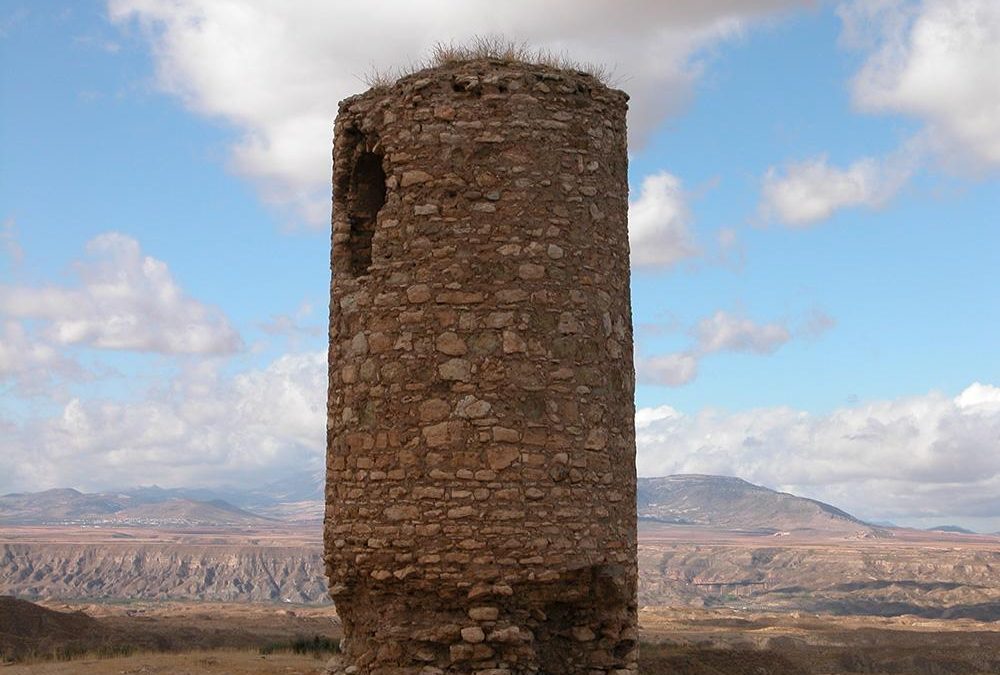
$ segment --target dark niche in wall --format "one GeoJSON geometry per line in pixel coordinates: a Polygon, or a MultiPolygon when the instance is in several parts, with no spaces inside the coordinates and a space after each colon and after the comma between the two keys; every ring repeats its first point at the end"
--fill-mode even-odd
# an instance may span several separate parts
{"type": "Polygon", "coordinates": [[[340,204],[341,212],[345,214],[350,227],[346,250],[340,254],[349,260],[348,268],[353,277],[369,274],[372,263],[372,242],[377,223],[377,217],[386,200],[386,176],[383,166],[383,155],[369,148],[377,147],[377,142],[355,131],[351,136],[353,151],[344,152],[349,164],[344,170],[338,170],[339,178],[336,185],[335,198],[340,204]]]}
{"type": "Polygon", "coordinates": [[[377,215],[386,200],[386,178],[382,165],[382,156],[371,152],[364,152],[359,155],[352,173],[348,215],[351,227],[349,244],[351,255],[351,270],[356,277],[368,273],[372,262],[372,240],[376,225],[377,215]]]}

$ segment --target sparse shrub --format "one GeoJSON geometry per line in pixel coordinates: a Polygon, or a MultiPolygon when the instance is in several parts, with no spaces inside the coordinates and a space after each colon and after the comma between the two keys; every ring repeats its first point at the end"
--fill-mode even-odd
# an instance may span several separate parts
{"type": "Polygon", "coordinates": [[[300,655],[310,654],[315,658],[319,659],[326,655],[340,652],[339,642],[324,636],[316,635],[311,638],[299,637],[287,642],[273,642],[260,647],[259,654],[266,655],[291,652],[300,655]]]}
{"type": "Polygon", "coordinates": [[[135,654],[139,651],[137,647],[133,645],[112,645],[99,648],[96,653],[99,658],[124,658],[135,654]]]}
{"type": "Polygon", "coordinates": [[[140,651],[137,646],[124,644],[109,644],[96,647],[79,643],[69,643],[49,648],[38,648],[5,654],[0,650],[0,665],[8,663],[41,663],[55,661],[72,661],[84,658],[98,658],[102,659],[132,656],[140,651]]]}
{"type": "Polygon", "coordinates": [[[557,69],[589,73],[601,82],[608,83],[613,79],[611,70],[601,64],[577,62],[564,53],[558,53],[543,49],[533,49],[526,41],[515,41],[499,35],[476,35],[467,43],[437,42],[432,49],[429,66],[439,66],[478,60],[500,61],[506,63],[524,62],[538,64],[557,69]]]}

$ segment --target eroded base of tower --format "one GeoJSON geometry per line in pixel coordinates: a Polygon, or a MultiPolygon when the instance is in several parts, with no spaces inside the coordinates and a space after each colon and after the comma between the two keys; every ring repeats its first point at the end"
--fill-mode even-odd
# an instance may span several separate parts
{"type": "Polygon", "coordinates": [[[345,632],[344,653],[329,672],[341,674],[409,674],[478,673],[482,675],[548,674],[633,675],[637,672],[637,629],[634,576],[618,566],[597,566],[566,572],[550,580],[517,584],[481,583],[448,591],[420,584],[396,584],[384,591],[375,580],[344,590],[334,598],[345,632]]]}

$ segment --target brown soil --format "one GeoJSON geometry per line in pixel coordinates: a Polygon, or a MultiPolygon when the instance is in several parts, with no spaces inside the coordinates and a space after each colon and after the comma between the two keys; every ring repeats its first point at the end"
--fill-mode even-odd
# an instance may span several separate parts
{"type": "Polygon", "coordinates": [[[109,637],[107,628],[98,621],[81,612],[58,612],[8,596],[0,596],[0,663],[5,659],[20,658],[33,653],[58,653],[65,654],[82,649],[94,648],[106,642],[109,637]]]}
{"type": "MultiPolygon", "coordinates": [[[[930,620],[913,617],[847,617],[792,613],[759,613],[727,609],[645,608],[640,614],[642,644],[640,660],[641,672],[656,675],[851,675],[863,673],[893,673],[899,675],[995,675],[1000,672],[1000,622],[979,622],[971,620],[930,620]]],[[[133,603],[126,605],[70,605],[53,602],[44,607],[6,599],[0,606],[0,640],[7,640],[17,631],[31,661],[2,668],[2,674],[35,673],[102,675],[133,673],[259,673],[320,674],[328,655],[260,654],[261,647],[319,635],[335,641],[341,634],[332,608],[210,603],[133,603]],[[69,653],[75,657],[71,662],[45,660],[69,653]],[[127,657],[97,658],[97,654],[111,655],[129,653],[127,657]]]]}
{"type": "Polygon", "coordinates": [[[263,656],[256,652],[218,651],[199,651],[177,654],[144,654],[122,658],[102,659],[83,659],[65,662],[39,663],[9,666],[3,670],[4,675],[214,675],[322,675],[326,660],[301,655],[283,654],[263,656]]]}
{"type": "Polygon", "coordinates": [[[640,674],[649,675],[807,675],[808,671],[802,669],[780,654],[770,651],[703,649],[660,645],[645,645],[640,654],[640,674]]]}
{"type": "Polygon", "coordinates": [[[81,612],[68,613],[53,611],[38,605],[8,596],[0,596],[0,634],[30,639],[46,635],[67,636],[98,630],[100,627],[98,622],[81,612]]]}
{"type": "Polygon", "coordinates": [[[891,673],[902,675],[995,675],[1000,672],[1000,622],[981,622],[970,620],[927,620],[912,616],[886,618],[874,617],[852,617],[791,613],[761,613],[733,610],[647,608],[639,615],[645,642],[641,654],[641,672],[689,675],[796,674],[851,675],[858,673],[891,673]]]}
{"type": "MultiPolygon", "coordinates": [[[[4,675],[130,675],[161,673],[165,675],[201,675],[229,673],[236,675],[321,675],[325,661],[308,656],[280,655],[262,656],[247,652],[214,651],[177,654],[149,654],[122,658],[13,666],[4,670],[4,675]]],[[[641,662],[641,673],[652,675],[798,675],[806,673],[779,655],[763,652],[686,649],[682,650],[654,647],[646,649],[641,662]]]]}
{"type": "Polygon", "coordinates": [[[285,645],[295,640],[320,638],[335,642],[340,640],[340,629],[332,607],[282,607],[274,605],[233,605],[218,603],[131,603],[127,605],[71,605],[52,603],[47,607],[7,598],[0,606],[0,660],[38,660],[76,658],[87,655],[112,656],[143,652],[173,652],[217,649],[258,650],[273,645],[285,645]]]}

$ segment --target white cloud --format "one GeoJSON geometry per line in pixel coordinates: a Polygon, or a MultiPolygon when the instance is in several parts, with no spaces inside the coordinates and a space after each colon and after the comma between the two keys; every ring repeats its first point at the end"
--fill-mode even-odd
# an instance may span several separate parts
{"type": "Polygon", "coordinates": [[[681,386],[692,381],[697,377],[698,369],[698,360],[695,355],[688,353],[675,353],[636,360],[637,375],[640,383],[663,385],[673,387],[681,386]]]}
{"type": "Polygon", "coordinates": [[[631,259],[633,267],[669,267],[684,259],[699,254],[689,229],[690,217],[679,179],[666,171],[645,177],[638,199],[630,203],[628,219],[631,259]]]}
{"type": "Polygon", "coordinates": [[[21,395],[37,395],[51,392],[50,388],[52,380],[56,375],[79,376],[82,372],[78,365],[51,345],[31,337],[21,322],[8,319],[0,322],[0,382],[12,381],[21,395]]]}
{"type": "Polygon", "coordinates": [[[767,219],[776,219],[791,227],[805,227],[830,217],[838,210],[850,207],[880,208],[890,201],[931,153],[952,166],[977,170],[1000,167],[1000,26],[1000,4],[992,0],[923,0],[915,3],[902,0],[857,0],[841,4],[838,10],[844,24],[842,43],[867,52],[867,59],[850,84],[854,103],[862,111],[904,114],[923,121],[925,127],[886,158],[865,157],[844,168],[830,166],[825,155],[785,166],[782,171],[771,166],[764,179],[760,213],[767,219]]]}
{"type": "Polygon", "coordinates": [[[630,126],[635,141],[684,104],[701,67],[696,57],[702,49],[741,32],[747,22],[787,8],[813,4],[808,0],[676,0],[636,0],[626,10],[607,0],[552,0],[542,3],[525,0],[438,0],[426,3],[370,0],[362,6],[343,0],[109,0],[109,16],[120,25],[136,21],[146,29],[153,44],[160,86],[181,97],[193,111],[228,120],[243,133],[232,154],[237,169],[259,181],[268,200],[294,204],[311,224],[325,224],[328,219],[331,133],[338,100],[365,88],[360,78],[374,67],[387,71],[423,58],[435,42],[464,41],[476,34],[502,34],[576,59],[614,66],[632,96],[630,126]]]}
{"type": "Polygon", "coordinates": [[[687,473],[735,475],[756,483],[828,501],[864,517],[914,521],[967,518],[992,518],[997,530],[1000,524],[1000,387],[975,383],[953,399],[937,393],[840,409],[820,416],[786,408],[769,408],[730,413],[711,409],[689,416],[668,407],[637,410],[638,473],[647,476],[687,473]]]}
{"type": "Polygon", "coordinates": [[[241,338],[221,311],[186,295],[173,278],[165,262],[143,254],[137,241],[119,233],[105,233],[87,243],[87,258],[75,264],[80,286],[73,288],[0,285],[0,311],[17,318],[44,321],[44,340],[53,345],[83,345],[103,349],[144,351],[171,354],[225,354],[234,352],[241,347],[241,338]]]}
{"type": "Polygon", "coordinates": [[[4,456],[4,474],[0,479],[0,490],[74,486],[87,489],[103,489],[153,483],[175,486],[190,485],[261,484],[283,473],[321,466],[325,446],[326,352],[285,355],[264,368],[230,377],[221,376],[214,365],[204,362],[182,373],[162,389],[151,391],[145,399],[130,403],[72,400],[55,417],[25,421],[0,438],[0,456],[4,456]]]}
{"type": "MultiPolygon", "coordinates": [[[[962,410],[971,413],[1000,414],[1000,388],[975,382],[964,390],[955,400],[956,406],[962,410]]],[[[996,439],[1000,443],[1000,438],[996,439]]]]}
{"type": "Polygon", "coordinates": [[[668,405],[649,408],[640,408],[636,410],[635,419],[635,425],[637,430],[643,430],[658,422],[683,416],[680,412],[668,405]]]}
{"type": "Polygon", "coordinates": [[[845,25],[845,41],[851,45],[869,49],[868,59],[852,82],[853,101],[863,110],[911,115],[925,122],[927,141],[948,160],[978,167],[1000,166],[1000,59],[1000,4],[993,0],[926,0],[915,2],[858,0],[842,5],[839,11],[845,25]]]}
{"type": "Polygon", "coordinates": [[[888,202],[908,180],[916,166],[914,151],[909,148],[885,160],[870,158],[858,160],[845,169],[829,165],[825,155],[789,165],[780,171],[774,167],[769,168],[764,178],[761,207],[761,213],[767,220],[776,219],[791,227],[806,227],[828,218],[841,208],[858,207],[879,208],[888,202]]]}
{"type": "MultiPolygon", "coordinates": [[[[637,378],[640,383],[678,387],[689,383],[697,377],[701,360],[709,355],[722,352],[736,352],[770,356],[794,336],[784,323],[758,323],[746,317],[720,310],[709,317],[702,319],[688,331],[695,341],[688,350],[662,355],[649,357],[637,356],[636,361],[637,378]]],[[[815,308],[803,325],[801,332],[805,337],[817,337],[833,326],[833,319],[815,308]]]]}
{"type": "Polygon", "coordinates": [[[705,354],[725,351],[746,352],[764,355],[773,353],[791,339],[791,334],[787,327],[777,323],[759,324],[748,318],[731,314],[720,310],[712,316],[700,321],[694,329],[699,352],[705,354]]]}

